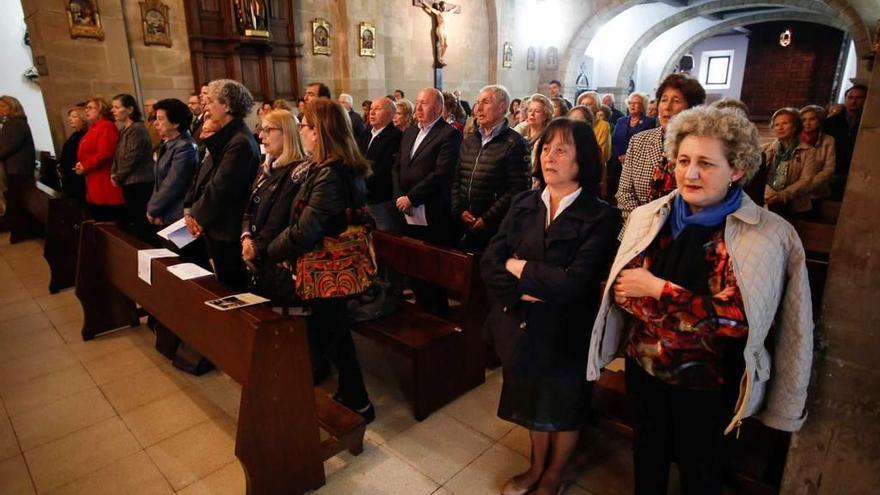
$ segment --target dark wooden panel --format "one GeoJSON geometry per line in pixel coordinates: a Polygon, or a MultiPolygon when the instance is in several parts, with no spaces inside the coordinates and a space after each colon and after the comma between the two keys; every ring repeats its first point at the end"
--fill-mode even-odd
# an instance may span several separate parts
{"type": "Polygon", "coordinates": [[[273,60],[274,74],[274,86],[275,98],[280,98],[293,99],[294,95],[292,90],[293,84],[291,77],[290,63],[289,60],[281,60],[275,59],[273,60]]]}
{"type": "Polygon", "coordinates": [[[263,100],[266,95],[264,95],[262,82],[260,60],[256,58],[249,58],[241,57],[241,61],[242,75],[241,82],[249,89],[256,100],[263,100]]]}
{"type": "Polygon", "coordinates": [[[226,60],[226,56],[205,55],[206,80],[212,80],[227,77],[226,60]]]}
{"type": "Polygon", "coordinates": [[[218,12],[219,14],[220,8],[220,4],[218,0],[200,0],[199,3],[200,10],[203,12],[218,12]]]}

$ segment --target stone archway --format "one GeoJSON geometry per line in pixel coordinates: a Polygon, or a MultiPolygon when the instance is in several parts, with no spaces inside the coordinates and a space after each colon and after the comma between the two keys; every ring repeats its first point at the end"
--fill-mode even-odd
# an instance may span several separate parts
{"type": "Polygon", "coordinates": [[[757,14],[747,15],[724,21],[691,37],[676,50],[672,54],[668,60],[661,74],[669,74],[673,71],[677,61],[695,45],[701,41],[733,28],[751,24],[773,21],[801,21],[824,25],[836,28],[848,32],[848,26],[844,21],[822,14],[810,12],[780,12],[776,13],[757,14]]]}
{"type": "MultiPolygon", "coordinates": [[[[760,0],[743,4],[742,0],[715,0],[684,9],[675,15],[659,22],[637,39],[627,53],[622,62],[616,79],[616,86],[621,88],[626,87],[643,49],[661,34],[677,25],[693,18],[718,13],[733,8],[740,9],[752,7],[773,7],[780,6],[779,2],[760,0]]],[[[799,11],[810,12],[810,11],[838,17],[838,12],[833,11],[827,4],[818,0],[809,0],[809,7],[800,2],[795,6],[788,7],[799,11]]],[[[770,15],[766,11],[763,15],[770,15]]]]}

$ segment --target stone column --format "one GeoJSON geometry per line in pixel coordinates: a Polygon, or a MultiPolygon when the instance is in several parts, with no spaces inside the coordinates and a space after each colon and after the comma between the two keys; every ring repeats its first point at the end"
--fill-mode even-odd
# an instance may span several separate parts
{"type": "Polygon", "coordinates": [[[880,198],[874,177],[880,176],[880,87],[880,76],[873,74],[839,220],[836,227],[829,272],[824,294],[824,317],[816,329],[819,335],[808,409],[809,416],[802,431],[793,435],[781,492],[785,494],[834,495],[877,494],[880,486],[880,368],[877,364],[880,353],[880,265],[880,198]]]}

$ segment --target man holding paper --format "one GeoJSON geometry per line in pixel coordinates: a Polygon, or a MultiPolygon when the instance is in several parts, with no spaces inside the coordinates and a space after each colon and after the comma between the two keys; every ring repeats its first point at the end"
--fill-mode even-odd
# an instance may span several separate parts
{"type": "Polygon", "coordinates": [[[461,144],[461,133],[442,119],[443,95],[435,88],[425,88],[417,94],[414,115],[418,126],[412,126],[404,132],[397,161],[392,171],[395,205],[405,216],[407,223],[404,234],[433,244],[448,245],[451,240],[449,235],[450,193],[449,185],[461,144]]]}
{"type": "Polygon", "coordinates": [[[530,182],[529,177],[530,161],[527,143],[521,135],[509,127],[505,117],[511,98],[507,89],[499,85],[490,85],[482,89],[473,108],[475,123],[474,132],[466,136],[461,147],[460,160],[452,184],[452,216],[454,220],[459,220],[463,234],[459,247],[471,251],[482,251],[496,232],[510,205],[511,200],[516,194],[529,188],[530,182]]]}

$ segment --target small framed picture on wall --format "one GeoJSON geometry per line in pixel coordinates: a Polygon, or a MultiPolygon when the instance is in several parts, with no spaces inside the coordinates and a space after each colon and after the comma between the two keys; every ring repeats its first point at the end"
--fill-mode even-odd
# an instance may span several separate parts
{"type": "Polygon", "coordinates": [[[324,19],[318,18],[312,21],[313,43],[313,54],[331,55],[331,26],[329,22],[324,19]]]}
{"type": "Polygon", "coordinates": [[[505,42],[503,46],[503,55],[502,66],[505,68],[511,68],[513,61],[513,48],[511,42],[505,42]]]}
{"type": "Polygon", "coordinates": [[[96,0],[70,0],[65,2],[68,17],[69,29],[71,38],[83,37],[88,38],[104,39],[104,33],[96,0]]]}
{"type": "Polygon", "coordinates": [[[162,45],[170,47],[172,45],[168,17],[169,8],[159,0],[147,0],[140,2],[144,40],[144,45],[162,45]]]}
{"type": "Polygon", "coordinates": [[[376,30],[375,25],[363,21],[359,26],[359,55],[363,57],[376,57],[376,30]]]}

